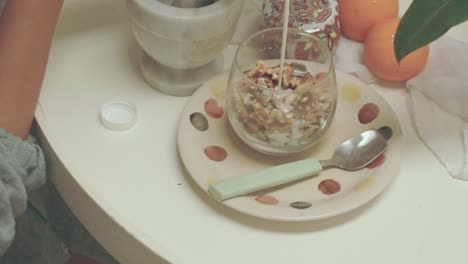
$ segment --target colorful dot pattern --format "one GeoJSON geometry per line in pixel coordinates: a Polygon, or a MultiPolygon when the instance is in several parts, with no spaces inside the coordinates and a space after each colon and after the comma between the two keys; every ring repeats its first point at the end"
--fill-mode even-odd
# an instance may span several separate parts
{"type": "Polygon", "coordinates": [[[375,120],[379,114],[380,111],[378,106],[376,104],[372,103],[368,103],[364,105],[363,105],[358,114],[358,119],[361,124],[368,124],[375,120]]]}
{"type": "MultiPolygon", "coordinates": [[[[216,99],[208,99],[203,106],[205,113],[195,112],[190,115],[190,121],[193,127],[199,131],[203,132],[209,130],[209,124],[207,116],[214,119],[219,119],[223,117],[224,113],[224,109],[216,99]]],[[[370,124],[379,116],[380,110],[377,104],[371,102],[367,102],[360,107],[357,116],[357,121],[361,124],[370,124]]],[[[343,100],[350,103],[355,103],[361,99],[362,95],[362,91],[361,87],[355,84],[347,84],[342,87],[340,94],[343,100]]],[[[212,145],[204,147],[204,153],[207,158],[214,162],[222,162],[226,160],[228,156],[227,150],[220,146],[212,145]]],[[[336,179],[326,179],[319,182],[317,189],[324,195],[328,196],[338,194],[342,189],[341,185],[336,179]]],[[[213,85],[211,89],[213,96],[219,100],[224,100],[226,94],[225,89],[225,82],[217,80],[213,85]]],[[[280,204],[280,200],[270,194],[254,197],[255,201],[262,205],[273,206],[280,204]]],[[[370,188],[374,182],[372,178],[367,178],[354,186],[352,191],[359,192],[363,192],[370,188]]],[[[288,204],[292,208],[302,210],[312,207],[311,203],[304,201],[297,201],[288,204]]],[[[385,126],[377,129],[387,141],[393,136],[393,131],[389,126],[385,126]]],[[[383,154],[367,166],[367,169],[375,169],[382,165],[385,161],[385,155],[383,154]]],[[[216,183],[220,180],[214,177],[206,177],[207,184],[211,185],[216,183]]]]}
{"type": "Polygon", "coordinates": [[[361,87],[355,84],[351,83],[347,84],[345,84],[342,88],[340,94],[342,98],[344,101],[352,103],[355,102],[360,99],[362,95],[362,91],[361,87]]]}
{"type": "Polygon", "coordinates": [[[215,146],[207,146],[204,151],[206,156],[211,160],[216,162],[220,162],[225,160],[227,157],[227,152],[223,147],[215,146]]]}
{"type": "Polygon", "coordinates": [[[210,99],[206,101],[204,107],[207,114],[211,117],[217,119],[221,118],[223,116],[224,112],[223,108],[218,104],[217,100],[213,99],[210,99]]]}
{"type": "Polygon", "coordinates": [[[290,204],[291,207],[297,209],[302,209],[300,210],[309,208],[313,205],[311,203],[305,202],[299,201],[301,202],[295,202],[290,204]]]}
{"type": "Polygon", "coordinates": [[[206,116],[201,113],[197,112],[190,114],[190,121],[193,127],[198,130],[204,132],[202,131],[207,131],[209,127],[209,124],[207,119],[206,116]]]}
{"type": "Polygon", "coordinates": [[[220,181],[216,178],[212,177],[207,177],[206,180],[208,185],[213,185],[219,182],[220,181]]]}
{"type": "Polygon", "coordinates": [[[219,100],[224,100],[226,96],[226,88],[225,90],[226,84],[227,86],[226,80],[222,79],[216,79],[211,86],[211,91],[214,96],[219,100]]]}
{"type": "Polygon", "coordinates": [[[373,186],[374,182],[374,180],[370,177],[363,180],[354,186],[353,189],[356,192],[364,192],[371,188],[373,186]]]}
{"type": "Polygon", "coordinates": [[[393,129],[387,126],[384,126],[378,129],[378,130],[383,136],[386,140],[389,140],[393,135],[393,129]]]}
{"type": "Polygon", "coordinates": [[[267,205],[275,205],[279,203],[279,201],[274,197],[270,195],[263,195],[255,198],[256,201],[262,204],[267,205]]]}
{"type": "Polygon", "coordinates": [[[335,180],[331,179],[327,179],[322,181],[321,181],[319,185],[318,186],[318,190],[324,194],[327,195],[331,195],[337,193],[341,190],[341,184],[335,180]]]}
{"type": "Polygon", "coordinates": [[[385,154],[382,154],[373,161],[366,167],[369,169],[374,169],[382,165],[385,161],[385,154]]]}

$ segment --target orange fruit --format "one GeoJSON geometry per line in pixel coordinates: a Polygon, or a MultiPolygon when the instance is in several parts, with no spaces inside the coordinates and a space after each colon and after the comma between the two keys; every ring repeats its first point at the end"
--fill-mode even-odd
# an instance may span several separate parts
{"type": "Polygon", "coordinates": [[[412,78],[420,73],[424,68],[429,56],[429,46],[425,46],[409,54],[398,65],[394,50],[394,37],[400,21],[398,18],[384,21],[379,23],[373,27],[368,34],[364,46],[364,62],[371,72],[383,80],[392,81],[404,81],[412,78]]]}
{"type": "Polygon", "coordinates": [[[371,27],[380,21],[392,18],[397,18],[399,10],[399,0],[338,0],[339,8],[339,16],[341,31],[346,37],[359,42],[364,42],[367,34],[371,27]]]}

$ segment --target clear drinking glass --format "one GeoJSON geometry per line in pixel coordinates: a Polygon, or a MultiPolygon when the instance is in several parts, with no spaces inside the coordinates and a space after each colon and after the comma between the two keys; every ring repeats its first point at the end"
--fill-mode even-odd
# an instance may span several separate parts
{"type": "Polygon", "coordinates": [[[289,29],[286,44],[285,63],[281,88],[279,88],[280,63],[282,40],[282,28],[273,28],[260,31],[252,35],[239,46],[230,74],[228,86],[227,107],[228,117],[231,125],[239,137],[248,145],[261,152],[276,155],[295,153],[309,148],[316,144],[329,127],[335,113],[337,97],[336,78],[330,50],[320,39],[315,36],[296,29],[289,29]]]}

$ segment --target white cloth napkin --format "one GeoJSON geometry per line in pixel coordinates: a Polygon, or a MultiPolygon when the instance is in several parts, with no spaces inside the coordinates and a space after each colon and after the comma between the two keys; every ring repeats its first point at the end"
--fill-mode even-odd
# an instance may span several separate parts
{"type": "MultiPolygon", "coordinates": [[[[411,104],[411,111],[415,125],[422,140],[437,157],[451,175],[455,178],[468,181],[468,70],[468,44],[448,37],[443,37],[431,44],[430,56],[427,64],[423,72],[406,83],[409,92],[411,104]]],[[[354,75],[369,84],[374,82],[378,79],[371,74],[362,62],[363,45],[345,38],[341,38],[335,56],[335,64],[337,69],[354,75]]]]}

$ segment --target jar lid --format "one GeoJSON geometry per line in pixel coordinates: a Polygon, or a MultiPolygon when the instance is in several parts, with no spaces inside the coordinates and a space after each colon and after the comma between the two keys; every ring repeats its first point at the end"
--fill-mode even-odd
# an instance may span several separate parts
{"type": "Polygon", "coordinates": [[[117,131],[123,131],[128,130],[133,127],[136,123],[137,119],[137,114],[136,107],[129,103],[122,101],[112,101],[107,103],[101,108],[100,117],[101,122],[103,126],[110,130],[117,131]]]}

